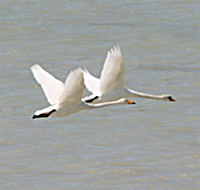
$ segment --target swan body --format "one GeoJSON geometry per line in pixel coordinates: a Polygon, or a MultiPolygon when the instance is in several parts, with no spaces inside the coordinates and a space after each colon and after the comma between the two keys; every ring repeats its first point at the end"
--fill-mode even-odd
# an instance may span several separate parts
{"type": "Polygon", "coordinates": [[[89,96],[82,99],[83,101],[91,103],[97,103],[109,101],[113,101],[122,98],[135,97],[151,99],[167,101],[176,101],[169,95],[157,95],[147,94],[140,92],[135,91],[124,87],[124,77],[125,69],[123,59],[120,48],[119,46],[115,46],[109,51],[108,51],[106,59],[102,69],[100,79],[96,78],[97,77],[92,76],[86,68],[84,68],[83,72],[84,82],[86,86],[86,88],[93,94],[89,96]]]}
{"type": "Polygon", "coordinates": [[[52,105],[48,107],[41,110],[37,110],[33,116],[32,119],[39,118],[43,118],[51,116],[56,117],[62,117],[70,115],[85,109],[91,109],[98,108],[111,105],[122,104],[133,104],[135,103],[123,98],[116,101],[107,102],[96,104],[88,104],[84,102],[81,101],[82,94],[85,87],[83,75],[81,67],[73,71],[71,71],[66,80],[65,84],[62,83],[62,82],[55,78],[41,67],[37,64],[36,64],[31,67],[31,70],[34,76],[37,81],[41,86],[46,96],[48,101],[48,102],[52,105]]]}

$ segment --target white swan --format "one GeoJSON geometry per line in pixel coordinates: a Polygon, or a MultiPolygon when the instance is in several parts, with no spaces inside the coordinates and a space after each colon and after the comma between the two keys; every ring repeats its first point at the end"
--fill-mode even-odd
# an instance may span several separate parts
{"type": "Polygon", "coordinates": [[[60,81],[47,72],[41,67],[37,64],[36,64],[31,67],[31,70],[36,80],[41,86],[46,96],[48,101],[48,102],[52,105],[48,107],[41,110],[36,111],[32,118],[34,119],[36,118],[49,117],[50,115],[54,117],[63,117],[80,111],[84,109],[91,109],[98,108],[111,105],[122,104],[136,104],[124,98],[123,98],[116,101],[108,102],[97,104],[90,105],[86,103],[81,101],[82,94],[85,87],[84,82],[83,74],[81,68],[79,68],[73,71],[71,71],[64,84],[60,81]]]}
{"type": "Polygon", "coordinates": [[[108,51],[106,59],[102,69],[100,79],[96,78],[97,77],[92,76],[86,68],[83,70],[84,82],[86,86],[86,88],[93,94],[88,97],[83,98],[82,100],[89,103],[97,103],[102,102],[113,101],[122,98],[135,97],[152,99],[170,101],[176,101],[169,95],[155,95],[147,94],[135,91],[124,87],[124,75],[125,69],[123,59],[120,48],[119,46],[115,46],[114,48],[109,51],[108,51]]]}

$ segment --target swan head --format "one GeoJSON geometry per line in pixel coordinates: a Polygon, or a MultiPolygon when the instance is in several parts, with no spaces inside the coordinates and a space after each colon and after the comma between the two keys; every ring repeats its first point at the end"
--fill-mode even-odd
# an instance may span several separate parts
{"type": "Polygon", "coordinates": [[[120,104],[136,104],[136,103],[129,100],[125,98],[123,98],[116,101],[117,102],[120,104]]]}
{"type": "Polygon", "coordinates": [[[170,95],[162,95],[162,99],[167,101],[171,101],[175,102],[176,100],[170,95]]]}
{"type": "Polygon", "coordinates": [[[136,104],[136,103],[131,101],[127,99],[126,100],[127,104],[136,104]]]}

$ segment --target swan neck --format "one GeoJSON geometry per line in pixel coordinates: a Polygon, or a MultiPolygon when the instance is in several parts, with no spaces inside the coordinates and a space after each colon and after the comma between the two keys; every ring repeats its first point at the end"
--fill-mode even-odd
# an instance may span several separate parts
{"type": "Polygon", "coordinates": [[[130,89],[126,89],[127,91],[128,96],[131,97],[136,97],[149,99],[153,99],[162,100],[163,98],[162,94],[161,96],[159,95],[145,94],[147,93],[138,92],[130,89]]]}

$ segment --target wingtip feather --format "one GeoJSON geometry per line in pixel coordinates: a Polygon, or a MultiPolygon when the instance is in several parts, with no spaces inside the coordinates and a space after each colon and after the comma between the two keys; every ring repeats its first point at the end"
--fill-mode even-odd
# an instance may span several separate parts
{"type": "Polygon", "coordinates": [[[119,57],[117,56],[122,56],[120,46],[119,44],[115,46],[108,51],[107,56],[113,55],[114,56],[119,57]]]}
{"type": "Polygon", "coordinates": [[[90,73],[84,65],[84,69],[83,67],[82,72],[84,76],[89,75],[90,75],[90,73]]]}
{"type": "Polygon", "coordinates": [[[42,68],[41,67],[40,65],[36,63],[35,65],[34,63],[34,65],[30,67],[31,71],[37,70],[42,68]]]}
{"type": "Polygon", "coordinates": [[[74,70],[69,73],[68,77],[70,77],[74,75],[82,75],[83,77],[82,69],[80,67],[74,70]]]}

